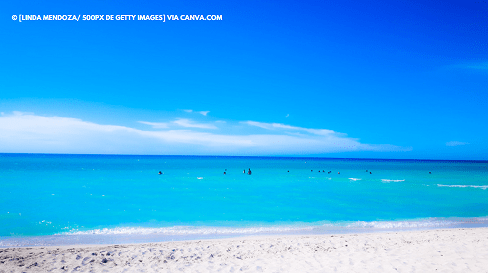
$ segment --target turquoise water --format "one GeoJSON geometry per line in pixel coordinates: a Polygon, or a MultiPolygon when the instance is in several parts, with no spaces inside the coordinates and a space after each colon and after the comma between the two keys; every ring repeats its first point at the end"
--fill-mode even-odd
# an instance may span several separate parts
{"type": "Polygon", "coordinates": [[[124,242],[223,237],[260,234],[344,232],[362,230],[380,230],[445,227],[464,225],[486,225],[488,213],[488,162],[472,161],[434,161],[242,157],[159,156],[0,154],[0,246],[97,242],[124,242]],[[253,175],[242,174],[249,167],[253,175]]]}

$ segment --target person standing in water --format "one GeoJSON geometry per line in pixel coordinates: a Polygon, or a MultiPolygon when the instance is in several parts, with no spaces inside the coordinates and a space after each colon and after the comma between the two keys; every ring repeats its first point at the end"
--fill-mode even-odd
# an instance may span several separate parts
{"type": "Polygon", "coordinates": [[[249,167],[248,175],[251,175],[252,173],[249,167]]]}

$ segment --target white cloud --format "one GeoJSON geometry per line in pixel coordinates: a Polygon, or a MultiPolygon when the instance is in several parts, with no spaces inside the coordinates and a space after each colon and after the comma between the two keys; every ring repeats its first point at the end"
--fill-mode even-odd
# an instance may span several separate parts
{"type": "Polygon", "coordinates": [[[169,127],[168,124],[169,123],[160,123],[152,122],[140,121],[138,122],[144,124],[149,125],[156,129],[164,129],[169,127]]]}
{"type": "Polygon", "coordinates": [[[471,144],[466,142],[452,141],[448,141],[450,142],[446,142],[446,146],[458,146],[471,144]]]}
{"type": "Polygon", "coordinates": [[[210,124],[206,124],[196,123],[189,119],[179,118],[175,120],[168,123],[146,122],[148,121],[139,121],[139,123],[149,125],[156,129],[167,129],[171,127],[173,128],[178,127],[192,128],[209,129],[217,129],[216,125],[210,124]]]}
{"type": "MultiPolygon", "coordinates": [[[[211,111],[195,111],[195,113],[198,113],[204,116],[208,116],[206,115],[211,111]]],[[[190,113],[194,112],[193,110],[189,109],[185,109],[182,111],[188,112],[186,113],[190,113]]]]}
{"type": "Polygon", "coordinates": [[[211,124],[201,124],[195,123],[192,121],[188,119],[183,119],[181,118],[171,122],[173,123],[183,127],[190,128],[210,129],[217,129],[217,127],[215,125],[211,124]]]}
{"type": "Polygon", "coordinates": [[[35,113],[29,112],[13,111],[12,114],[16,116],[27,115],[32,115],[35,113]]]}
{"type": "MultiPolygon", "coordinates": [[[[13,115],[0,117],[0,152],[59,153],[123,153],[154,154],[163,153],[180,154],[185,153],[190,154],[194,151],[198,154],[198,150],[187,150],[193,146],[207,147],[222,147],[231,146],[240,147],[252,145],[252,140],[245,138],[184,130],[146,131],[123,126],[97,124],[74,118],[58,117],[45,117],[28,114],[17,113],[13,115]]],[[[158,123],[141,122],[146,124],[160,126],[158,123]]],[[[180,124],[186,125],[184,121],[180,120],[180,124]]],[[[196,124],[186,124],[192,126],[196,124]]],[[[200,149],[204,151],[209,149],[200,149]]]]}
{"type": "Polygon", "coordinates": [[[337,135],[341,135],[345,136],[345,134],[334,132],[333,130],[321,129],[312,129],[293,126],[277,123],[266,123],[251,121],[245,121],[247,122],[242,122],[242,123],[270,130],[281,129],[293,130],[298,131],[302,131],[317,135],[322,135],[324,136],[333,134],[337,135]]]}
{"type": "MultiPolygon", "coordinates": [[[[194,131],[190,128],[207,129],[215,129],[212,124],[198,124],[186,119],[181,119],[168,123],[140,122],[152,126],[159,126],[164,130],[153,131],[141,130],[124,126],[98,124],[75,118],[63,117],[46,117],[22,113],[17,113],[13,115],[0,116],[0,152],[53,153],[81,153],[136,154],[210,154],[233,155],[295,155],[318,154],[333,152],[358,151],[405,151],[411,149],[392,145],[380,145],[362,144],[356,139],[348,138],[336,133],[322,134],[320,129],[310,129],[279,124],[272,124],[271,128],[285,129],[293,128],[309,134],[290,135],[285,132],[273,132],[273,134],[217,134],[209,132],[194,131]],[[173,126],[172,123],[191,129],[179,130],[165,130],[164,125],[173,126]]],[[[264,123],[256,123],[262,126],[271,126],[264,123]]]]}

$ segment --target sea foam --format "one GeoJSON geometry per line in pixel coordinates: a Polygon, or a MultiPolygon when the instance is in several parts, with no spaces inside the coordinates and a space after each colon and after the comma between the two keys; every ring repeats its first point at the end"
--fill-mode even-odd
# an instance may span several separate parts
{"type": "Polygon", "coordinates": [[[386,221],[349,221],[327,222],[324,221],[311,223],[304,223],[300,222],[287,225],[257,226],[237,227],[186,226],[160,227],[159,228],[137,227],[123,227],[96,229],[80,231],[70,231],[57,234],[58,235],[68,235],[72,236],[79,235],[162,235],[166,236],[209,235],[248,235],[271,234],[285,234],[296,233],[305,234],[328,233],[327,231],[340,231],[344,233],[355,232],[362,229],[375,230],[415,229],[445,227],[454,226],[461,223],[470,223],[474,222],[479,223],[488,221],[487,217],[479,217],[475,218],[432,218],[412,220],[386,221]]]}
{"type": "Polygon", "coordinates": [[[193,240],[227,238],[243,236],[276,235],[308,235],[331,234],[342,234],[401,231],[410,230],[424,230],[440,228],[481,227],[488,226],[488,217],[476,217],[474,218],[431,218],[410,220],[388,221],[354,221],[299,223],[283,225],[235,227],[185,226],[161,227],[157,228],[151,227],[121,227],[62,232],[54,235],[29,237],[11,237],[0,240],[0,248],[11,247],[88,244],[117,244],[126,243],[159,242],[178,240],[193,240]]]}
{"type": "Polygon", "coordinates": [[[468,187],[473,188],[479,188],[485,190],[488,188],[488,185],[476,186],[478,185],[449,185],[437,184],[438,187],[449,187],[466,188],[468,187]]]}
{"type": "Polygon", "coordinates": [[[394,182],[404,182],[405,180],[406,179],[401,180],[397,180],[385,179],[381,179],[382,182],[387,182],[385,183],[394,182]]]}

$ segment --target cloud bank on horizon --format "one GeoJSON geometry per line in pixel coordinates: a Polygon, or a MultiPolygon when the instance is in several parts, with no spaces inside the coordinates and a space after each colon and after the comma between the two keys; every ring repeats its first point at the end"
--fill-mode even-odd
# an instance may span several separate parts
{"type": "Polygon", "coordinates": [[[412,147],[404,147],[387,144],[368,144],[362,143],[356,138],[349,137],[345,134],[326,129],[318,129],[306,128],[278,123],[267,123],[254,121],[226,122],[219,120],[202,123],[189,119],[181,118],[166,122],[141,121],[137,122],[146,128],[139,129],[126,126],[99,124],[72,117],[42,116],[31,113],[15,112],[9,115],[3,114],[0,118],[0,153],[75,153],[98,154],[152,154],[197,155],[300,155],[335,153],[356,151],[396,152],[411,151],[412,147]]]}

